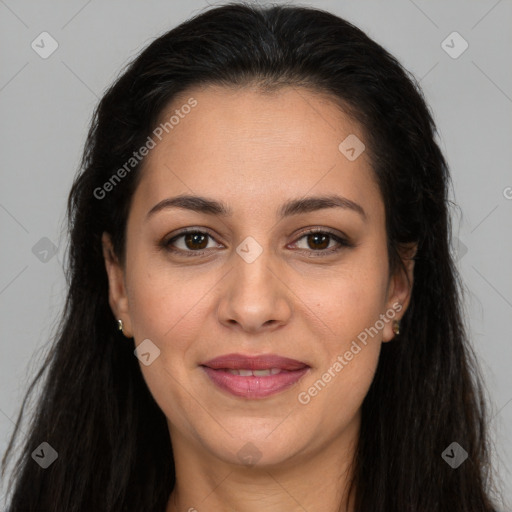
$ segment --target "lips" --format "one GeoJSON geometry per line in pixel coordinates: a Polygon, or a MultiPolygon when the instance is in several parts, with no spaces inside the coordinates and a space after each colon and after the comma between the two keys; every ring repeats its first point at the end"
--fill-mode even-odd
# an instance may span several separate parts
{"type": "Polygon", "coordinates": [[[300,369],[308,366],[307,364],[296,360],[271,354],[256,356],[248,356],[237,354],[227,354],[202,363],[202,366],[206,366],[213,369],[230,369],[237,370],[241,369],[254,370],[261,370],[274,368],[291,371],[300,369]]]}
{"type": "Polygon", "coordinates": [[[237,354],[227,354],[205,362],[200,365],[214,384],[223,390],[233,395],[246,398],[263,398],[283,391],[294,385],[310,368],[306,363],[296,360],[271,354],[256,356],[249,356],[237,354]]]}

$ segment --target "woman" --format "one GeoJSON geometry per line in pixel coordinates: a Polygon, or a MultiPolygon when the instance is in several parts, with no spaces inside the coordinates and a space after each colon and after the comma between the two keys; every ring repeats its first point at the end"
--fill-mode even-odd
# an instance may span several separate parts
{"type": "Polygon", "coordinates": [[[485,410],[478,373],[461,318],[459,279],[449,250],[448,167],[434,139],[435,127],[418,85],[391,55],[351,24],[322,10],[286,6],[263,8],[232,4],[208,10],[160,37],[143,51],[104,96],[96,110],[80,169],[68,201],[70,227],[69,292],[58,338],[45,366],[48,370],[41,399],[14,476],[9,512],[28,511],[352,511],[492,511],[485,410]]]}

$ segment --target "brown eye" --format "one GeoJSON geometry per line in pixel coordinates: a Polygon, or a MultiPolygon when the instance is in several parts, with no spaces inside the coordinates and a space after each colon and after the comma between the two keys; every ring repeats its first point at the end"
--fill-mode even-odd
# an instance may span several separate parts
{"type": "Polygon", "coordinates": [[[329,245],[329,240],[332,236],[321,233],[315,233],[307,235],[307,240],[308,244],[311,249],[326,249],[329,245]]]}
{"type": "Polygon", "coordinates": [[[326,256],[338,252],[343,248],[354,247],[347,239],[328,231],[318,229],[304,233],[295,243],[299,250],[308,252],[312,255],[317,256],[326,256]]]}
{"type": "MultiPolygon", "coordinates": [[[[293,245],[297,246],[300,251],[307,252],[313,256],[327,256],[337,252],[344,248],[354,247],[347,239],[328,231],[323,230],[314,230],[304,233],[293,245]]],[[[221,248],[223,244],[219,244],[208,247],[209,241],[216,242],[212,235],[207,232],[196,230],[189,230],[181,233],[161,243],[161,246],[170,252],[185,256],[199,256],[210,252],[208,249],[221,248]]]]}
{"type": "Polygon", "coordinates": [[[205,249],[208,243],[208,235],[200,232],[193,233],[187,233],[184,237],[184,241],[185,245],[188,249],[195,250],[200,249],[205,249]]]}
{"type": "Polygon", "coordinates": [[[209,249],[215,247],[213,246],[208,247],[209,241],[215,241],[213,237],[209,233],[197,230],[187,230],[167,240],[162,242],[162,246],[167,250],[171,252],[187,256],[194,256],[201,255],[209,249]]]}

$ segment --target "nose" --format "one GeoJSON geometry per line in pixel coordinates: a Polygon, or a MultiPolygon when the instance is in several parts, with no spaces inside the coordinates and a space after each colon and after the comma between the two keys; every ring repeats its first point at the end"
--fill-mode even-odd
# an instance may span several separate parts
{"type": "Polygon", "coordinates": [[[233,253],[233,268],[219,284],[222,288],[217,312],[220,323],[231,328],[235,327],[249,333],[270,332],[288,323],[292,313],[291,292],[283,276],[283,272],[279,272],[276,262],[271,261],[270,251],[267,249],[255,260],[249,263],[237,254],[233,253]]]}

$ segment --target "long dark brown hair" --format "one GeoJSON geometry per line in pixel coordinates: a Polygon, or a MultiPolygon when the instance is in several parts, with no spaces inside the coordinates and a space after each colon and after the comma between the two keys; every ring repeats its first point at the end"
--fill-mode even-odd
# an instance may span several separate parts
{"type": "MultiPolygon", "coordinates": [[[[70,241],[67,263],[68,295],[53,346],[27,393],[26,401],[39,384],[42,390],[11,476],[9,512],[164,511],[175,482],[174,462],[166,419],[147,388],[131,343],[121,343],[108,301],[108,286],[101,246],[101,233],[110,232],[117,255],[123,261],[127,215],[140,172],[139,163],[102,199],[97,193],[147,140],[168,102],[192,86],[213,84],[239,88],[254,83],[264,90],[281,86],[304,87],[329,95],[363,126],[375,176],[385,204],[390,272],[399,266],[398,250],[401,244],[417,242],[412,297],[397,340],[383,345],[374,379],[362,406],[362,421],[351,488],[357,512],[488,512],[492,510],[485,403],[475,358],[468,341],[461,306],[462,288],[450,249],[451,234],[448,192],[451,182],[447,164],[435,140],[436,127],[417,82],[394,57],[349,22],[319,9],[289,6],[264,7],[235,3],[208,9],[156,39],[136,57],[104,95],[94,113],[81,164],[67,203],[70,241]],[[44,470],[30,456],[40,442],[48,442],[58,453],[58,460],[44,470]],[[470,456],[455,470],[440,455],[454,441],[470,456]]],[[[4,475],[13,451],[26,406],[24,401],[1,469],[4,475]]]]}

